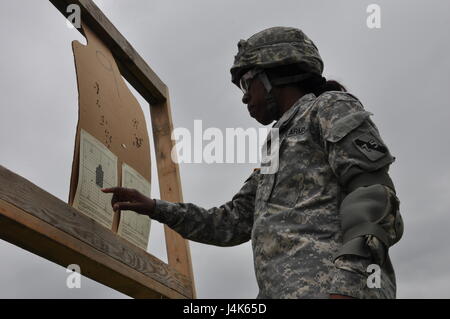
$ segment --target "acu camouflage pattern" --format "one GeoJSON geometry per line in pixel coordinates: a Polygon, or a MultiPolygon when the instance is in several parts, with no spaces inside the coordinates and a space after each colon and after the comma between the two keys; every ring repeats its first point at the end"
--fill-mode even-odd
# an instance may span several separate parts
{"type": "MultiPolygon", "coordinates": [[[[372,171],[390,165],[395,159],[386,148],[386,153],[375,161],[371,160],[358,149],[352,141],[363,134],[370,134],[382,141],[378,131],[359,101],[349,93],[330,91],[317,97],[312,93],[303,96],[287,111],[273,127],[279,129],[279,171],[273,174],[262,174],[257,169],[250,175],[239,192],[227,203],[219,207],[205,209],[190,203],[172,203],[156,199],[156,208],[151,217],[168,225],[187,239],[203,243],[224,246],[238,245],[251,239],[254,257],[254,264],[259,290],[258,298],[328,298],[330,294],[340,294],[360,298],[396,298],[395,275],[389,257],[381,268],[381,288],[367,288],[367,279],[370,274],[366,272],[367,266],[375,262],[377,257],[370,254],[368,258],[352,255],[341,256],[333,263],[333,256],[342,246],[343,237],[339,209],[341,201],[346,195],[343,183],[362,171],[372,171]]],[[[393,222],[388,218],[382,224],[388,232],[392,232],[393,222]]],[[[365,238],[376,252],[377,243],[365,238]]],[[[390,199],[397,201],[394,192],[390,191],[390,199]]],[[[270,134],[265,142],[270,146],[270,134]]]]}
{"type": "Polygon", "coordinates": [[[283,65],[296,64],[302,64],[308,68],[310,72],[322,74],[324,65],[317,48],[313,42],[299,29],[287,27],[272,27],[259,32],[252,36],[247,40],[240,40],[238,44],[238,52],[234,59],[234,63],[230,71],[232,75],[232,82],[239,87],[239,81],[244,71],[255,67],[264,68],[270,68],[283,65]]]}

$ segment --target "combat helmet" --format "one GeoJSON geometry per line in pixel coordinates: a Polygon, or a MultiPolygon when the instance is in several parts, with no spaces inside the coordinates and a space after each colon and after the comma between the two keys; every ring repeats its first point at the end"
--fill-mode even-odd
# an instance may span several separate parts
{"type": "Polygon", "coordinates": [[[324,66],[318,50],[314,43],[299,29],[290,27],[273,27],[261,31],[253,35],[247,40],[240,40],[238,43],[238,52],[234,59],[234,63],[230,70],[233,83],[240,88],[242,88],[240,81],[244,74],[253,70],[258,70],[258,76],[268,92],[267,97],[269,110],[274,114],[274,119],[277,119],[277,108],[275,100],[271,92],[273,86],[299,82],[308,78],[315,74],[321,76],[323,71],[324,66]],[[269,79],[265,70],[284,66],[294,66],[302,72],[285,77],[269,79]]]}
{"type": "Polygon", "coordinates": [[[230,71],[232,76],[232,82],[239,87],[239,82],[240,78],[246,70],[257,68],[267,69],[281,66],[298,64],[312,73],[322,74],[324,66],[318,50],[314,43],[299,29],[290,27],[273,27],[261,31],[253,35],[247,40],[240,40],[238,44],[238,52],[234,59],[234,63],[230,71]]]}

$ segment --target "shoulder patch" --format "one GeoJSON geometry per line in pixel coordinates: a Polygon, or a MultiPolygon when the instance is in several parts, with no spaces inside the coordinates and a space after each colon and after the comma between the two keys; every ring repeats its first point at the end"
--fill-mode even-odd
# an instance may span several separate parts
{"type": "Polygon", "coordinates": [[[353,143],[359,151],[365,155],[368,159],[372,161],[376,161],[381,158],[385,156],[388,152],[387,148],[377,137],[370,133],[366,133],[359,136],[353,140],[353,143]]]}

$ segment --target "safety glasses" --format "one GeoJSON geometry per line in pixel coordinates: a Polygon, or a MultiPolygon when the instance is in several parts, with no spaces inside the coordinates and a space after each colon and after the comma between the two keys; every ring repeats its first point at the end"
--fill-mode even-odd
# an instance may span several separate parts
{"type": "Polygon", "coordinates": [[[252,80],[259,74],[263,71],[260,69],[251,69],[242,76],[240,80],[240,87],[243,93],[246,94],[248,93],[252,80]]]}

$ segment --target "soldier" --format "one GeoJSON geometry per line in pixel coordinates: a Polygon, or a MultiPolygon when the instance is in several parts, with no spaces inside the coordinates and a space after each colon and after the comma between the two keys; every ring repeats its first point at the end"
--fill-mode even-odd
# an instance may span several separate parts
{"type": "MultiPolygon", "coordinates": [[[[146,197],[135,190],[118,187],[103,190],[108,193],[114,193],[112,203],[114,210],[133,210],[166,224],[186,239],[218,246],[233,246],[251,240],[253,250],[255,271],[259,288],[258,298],[396,298],[396,278],[387,250],[400,239],[403,233],[403,224],[399,211],[399,203],[393,183],[388,174],[389,165],[395,160],[382,140],[377,128],[358,99],[346,91],[344,87],[335,81],[328,81],[322,76],[323,62],[314,43],[298,28],[274,27],[262,31],[238,43],[238,52],[231,70],[232,82],[242,89],[244,102],[253,118],[266,126],[276,120],[271,130],[278,129],[278,171],[264,174],[259,168],[253,171],[237,194],[224,205],[207,210],[191,203],[175,203],[146,197]],[[379,270],[380,280],[369,285],[369,264],[379,270]]],[[[265,143],[268,151],[273,143],[269,135],[265,143]]]]}

